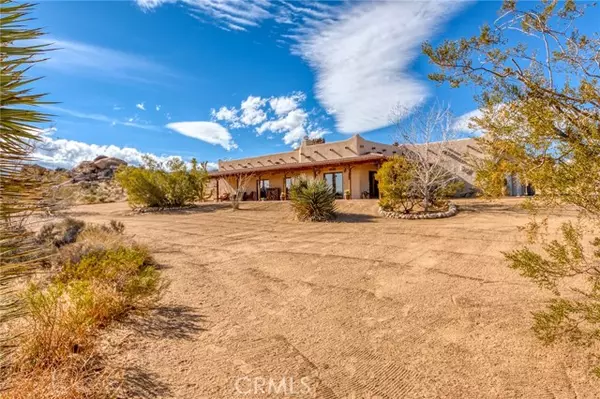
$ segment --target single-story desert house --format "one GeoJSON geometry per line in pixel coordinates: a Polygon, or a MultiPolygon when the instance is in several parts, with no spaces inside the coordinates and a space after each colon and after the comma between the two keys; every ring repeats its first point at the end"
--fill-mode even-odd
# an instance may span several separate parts
{"type": "MultiPolygon", "coordinates": [[[[366,140],[357,134],[346,140],[328,143],[321,139],[305,139],[297,149],[287,152],[227,161],[219,160],[217,171],[210,172],[214,198],[226,199],[242,180],[244,184],[244,200],[258,200],[262,198],[269,200],[279,200],[282,193],[286,193],[295,177],[302,175],[312,178],[322,178],[334,189],[339,198],[344,198],[344,193],[349,193],[350,199],[379,198],[378,184],[375,175],[382,163],[389,157],[403,154],[408,148],[400,144],[386,144],[366,140]]],[[[469,165],[469,159],[484,157],[482,152],[474,139],[460,139],[449,142],[443,152],[443,166],[449,170],[464,183],[464,190],[458,195],[465,196],[473,195],[476,191],[474,186],[475,172],[469,165]]],[[[522,185],[510,179],[508,195],[524,195],[525,189],[522,185]]],[[[436,143],[430,143],[429,151],[436,151],[436,143]]]]}

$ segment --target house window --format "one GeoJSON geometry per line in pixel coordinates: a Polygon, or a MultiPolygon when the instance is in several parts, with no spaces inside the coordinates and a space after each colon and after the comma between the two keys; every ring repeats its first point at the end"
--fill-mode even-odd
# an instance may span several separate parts
{"type": "Polygon", "coordinates": [[[265,180],[261,179],[259,182],[259,189],[260,197],[258,198],[266,198],[267,196],[267,191],[270,187],[270,183],[269,180],[265,180]]]}
{"type": "Polygon", "coordinates": [[[293,180],[292,177],[286,177],[285,180],[285,186],[286,194],[290,195],[289,194],[289,191],[291,188],[293,180]]]}
{"type": "Polygon", "coordinates": [[[336,172],[332,173],[324,173],[324,179],[328,185],[328,186],[332,187],[335,193],[337,198],[343,198],[343,172],[336,172]]]}

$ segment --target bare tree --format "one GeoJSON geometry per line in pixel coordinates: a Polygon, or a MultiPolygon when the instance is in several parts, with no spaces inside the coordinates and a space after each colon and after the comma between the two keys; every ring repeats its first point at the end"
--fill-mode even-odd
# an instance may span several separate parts
{"type": "Polygon", "coordinates": [[[254,179],[254,173],[246,173],[246,174],[235,175],[235,181],[232,185],[228,179],[222,179],[225,189],[228,193],[232,205],[232,209],[235,210],[239,209],[239,202],[243,200],[243,196],[247,189],[249,188],[250,184],[254,179]]]}
{"type": "Polygon", "coordinates": [[[452,125],[454,119],[449,107],[437,103],[428,108],[420,107],[415,110],[408,109],[399,105],[394,108],[392,112],[391,122],[396,126],[396,135],[395,139],[403,150],[403,155],[414,164],[414,190],[422,200],[422,205],[426,213],[439,197],[447,195],[449,191],[457,189],[457,179],[453,164],[448,158],[450,141],[456,138],[452,125]]]}

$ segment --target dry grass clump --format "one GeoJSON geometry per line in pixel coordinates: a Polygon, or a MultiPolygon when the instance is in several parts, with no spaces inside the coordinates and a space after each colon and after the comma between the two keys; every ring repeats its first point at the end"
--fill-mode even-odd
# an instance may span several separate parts
{"type": "Polygon", "coordinates": [[[99,389],[89,387],[108,387],[108,382],[100,384],[98,380],[106,377],[96,345],[98,335],[102,329],[131,312],[147,309],[157,300],[165,285],[148,250],[122,235],[124,227],[120,222],[113,222],[109,225],[86,225],[81,221],[67,220],[44,229],[39,233],[40,242],[54,244],[57,253],[54,262],[56,269],[46,284],[31,284],[21,296],[27,310],[27,315],[22,321],[16,349],[10,359],[10,364],[4,371],[8,397],[82,398],[102,396],[99,389]],[[73,226],[79,227],[73,239],[73,226]],[[50,382],[51,390],[45,382],[50,382]]]}

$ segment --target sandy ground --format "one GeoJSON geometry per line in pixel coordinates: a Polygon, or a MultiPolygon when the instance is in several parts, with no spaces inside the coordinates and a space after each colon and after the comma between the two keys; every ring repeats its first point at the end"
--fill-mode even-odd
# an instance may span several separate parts
{"type": "MultiPolygon", "coordinates": [[[[123,203],[74,207],[71,215],[90,221],[122,220],[128,232],[151,247],[172,283],[159,308],[146,321],[122,327],[128,337],[120,355],[124,361],[141,369],[130,386],[131,396],[193,398],[289,397],[350,398],[600,398],[600,381],[589,375],[595,348],[574,350],[564,345],[545,347],[531,333],[532,311],[542,308],[549,296],[506,266],[501,252],[517,247],[525,240],[516,228],[529,220],[514,199],[491,204],[480,201],[461,201],[462,213],[450,219],[409,221],[378,218],[374,200],[341,202],[341,222],[315,224],[294,222],[286,203],[246,203],[235,213],[220,204],[208,204],[197,209],[170,213],[132,215],[123,203]]],[[[555,223],[570,215],[563,211],[552,219],[555,223]]]]}

